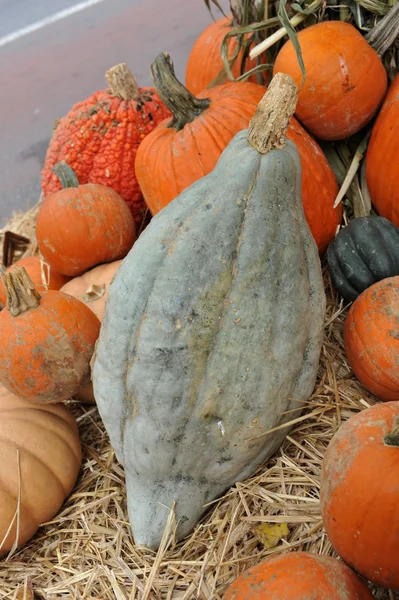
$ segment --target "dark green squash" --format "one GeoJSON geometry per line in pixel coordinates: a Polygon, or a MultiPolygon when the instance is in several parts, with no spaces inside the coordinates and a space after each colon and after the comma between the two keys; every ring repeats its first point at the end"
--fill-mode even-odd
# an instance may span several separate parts
{"type": "Polygon", "coordinates": [[[159,545],[171,508],[176,500],[177,539],[187,536],[211,502],[233,485],[251,475],[279,446],[314,388],[323,336],[325,297],[318,250],[304,215],[301,192],[301,163],[297,147],[284,136],[296,104],[297,90],[291,77],[278,73],[260,103],[249,129],[239,132],[224,151],[213,172],[194,183],[154,217],[120,267],[111,283],[93,368],[94,395],[117,456],[125,468],[129,516],[135,542],[155,548],[159,545]]]}
{"type": "Polygon", "coordinates": [[[354,218],[345,228],[341,229],[335,238],[330,244],[327,251],[327,262],[332,282],[337,291],[348,301],[353,301],[366,289],[378,281],[390,277],[399,275],[399,229],[384,217],[372,216],[354,218]]]}

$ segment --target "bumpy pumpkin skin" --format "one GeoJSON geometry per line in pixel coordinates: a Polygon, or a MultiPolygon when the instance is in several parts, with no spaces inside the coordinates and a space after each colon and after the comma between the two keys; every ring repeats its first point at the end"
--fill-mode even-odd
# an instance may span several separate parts
{"type": "Polygon", "coordinates": [[[378,213],[399,227],[399,196],[398,173],[399,141],[399,73],[395,78],[390,87],[374,126],[368,146],[366,158],[366,179],[372,201],[378,213]]]}
{"type": "Polygon", "coordinates": [[[366,289],[378,281],[394,276],[399,275],[399,228],[395,227],[391,222],[383,217],[368,216],[353,219],[347,226],[340,230],[336,237],[331,242],[327,251],[327,261],[330,274],[333,285],[346,300],[353,301],[366,289]]]}
{"type": "Polygon", "coordinates": [[[369,122],[377,110],[384,97],[387,87],[387,77],[385,69],[377,54],[353,25],[337,21],[326,21],[303,29],[297,34],[301,47],[306,73],[306,79],[302,88],[302,75],[292,42],[288,40],[275,59],[273,74],[280,72],[290,74],[300,89],[297,108],[295,114],[301,123],[318,138],[328,140],[339,140],[354,134],[369,122]]]}
{"type": "Polygon", "coordinates": [[[377,584],[390,589],[399,589],[399,571],[398,567],[399,545],[399,490],[398,483],[399,461],[399,402],[389,402],[384,404],[379,403],[353,416],[341,426],[331,441],[324,457],[321,484],[321,506],[324,525],[327,533],[335,549],[344,560],[366,578],[377,584]],[[389,445],[384,437],[393,433],[389,445]]]}
{"type": "Polygon", "coordinates": [[[11,550],[17,535],[17,519],[6,536],[9,527],[15,515],[20,484],[21,499],[18,546],[23,545],[32,537],[41,524],[52,519],[57,513],[72,490],[79,472],[82,456],[77,426],[73,416],[67,408],[61,405],[35,405],[14,395],[0,385],[0,545],[0,555],[6,554],[11,550]],[[20,483],[18,479],[18,460],[20,469],[20,483]]]}
{"type": "MultiPolygon", "coordinates": [[[[203,91],[220,73],[224,67],[223,61],[221,55],[221,48],[224,37],[233,29],[231,16],[229,17],[223,17],[211,23],[201,34],[196,41],[192,49],[188,58],[186,70],[186,86],[189,91],[195,95],[203,91]]],[[[241,70],[242,52],[240,52],[232,67],[232,74],[235,79],[241,75],[241,70]]],[[[237,46],[237,41],[235,37],[230,37],[228,44],[228,54],[229,58],[234,58],[237,46]]],[[[244,71],[245,73],[256,66],[256,61],[252,60],[248,57],[245,62],[244,71]]],[[[257,84],[257,79],[256,74],[246,80],[257,84]]],[[[262,72],[260,77],[264,78],[264,72],[262,72]]]]}
{"type": "MultiPolygon", "coordinates": [[[[29,256],[16,261],[14,264],[7,268],[6,272],[10,272],[16,267],[24,267],[34,284],[39,293],[48,289],[59,290],[70,278],[61,274],[52,269],[42,260],[40,256],[29,256]]],[[[6,303],[6,292],[2,281],[0,278],[0,302],[4,307],[6,303]]]]}
{"type": "Polygon", "coordinates": [[[381,400],[399,400],[399,367],[398,363],[399,343],[399,324],[397,316],[399,312],[399,275],[378,282],[370,287],[361,294],[350,308],[344,325],[344,342],[347,358],[356,376],[362,385],[381,400]]]}
{"type": "MultiPolygon", "coordinates": [[[[164,121],[144,140],[138,151],[136,161],[136,174],[148,206],[152,214],[156,214],[193,183],[213,170],[222,152],[237,132],[248,126],[258,104],[265,92],[265,87],[252,83],[227,83],[196,94],[198,98],[209,98],[212,104],[201,114],[179,131],[170,126],[170,120],[164,121]]],[[[296,119],[292,118],[288,132],[288,138],[294,142],[300,152],[302,167],[302,193],[305,215],[320,251],[324,253],[342,219],[342,206],[332,208],[338,191],[337,182],[325,156],[319,146],[301,126],[296,119]]]]}
{"type": "Polygon", "coordinates": [[[288,429],[264,436],[269,429],[292,418],[292,409],[298,409],[297,399],[309,398],[314,386],[323,334],[325,299],[318,252],[304,217],[301,196],[300,158],[296,149],[290,142],[283,151],[272,151],[262,156],[249,144],[245,129],[226,148],[213,172],[192,185],[152,220],[124,261],[111,284],[93,369],[93,383],[96,400],[116,454],[126,471],[129,515],[135,542],[154,548],[159,544],[173,500],[177,500],[178,538],[188,535],[203,513],[205,505],[239,480],[245,479],[280,445],[288,429]]]}
{"type": "Polygon", "coordinates": [[[303,552],[293,552],[272,557],[246,571],[234,582],[228,587],[223,600],[372,600],[373,596],[365,584],[348,566],[332,557],[303,552]]]}
{"type": "Polygon", "coordinates": [[[142,140],[164,119],[170,116],[170,112],[163,104],[154,89],[144,87],[139,89],[138,97],[130,100],[124,100],[112,94],[110,90],[98,91],[82,102],[77,103],[59,123],[53,132],[47,152],[42,173],[42,188],[45,199],[62,188],[52,169],[59,161],[66,161],[75,172],[80,184],[94,183],[110,187],[125,199],[138,225],[142,221],[146,208],[135,174],[134,166],[137,149],[142,140]]]}

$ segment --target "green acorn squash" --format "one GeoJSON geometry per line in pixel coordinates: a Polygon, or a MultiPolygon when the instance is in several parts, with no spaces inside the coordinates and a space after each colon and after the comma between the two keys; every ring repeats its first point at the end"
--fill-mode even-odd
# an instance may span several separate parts
{"type": "Polygon", "coordinates": [[[353,301],[366,289],[378,281],[390,277],[399,275],[399,229],[384,217],[368,216],[353,219],[345,228],[341,229],[335,238],[329,245],[326,256],[332,283],[338,292],[348,301],[353,301]]]}
{"type": "Polygon", "coordinates": [[[97,404],[119,461],[125,468],[129,517],[135,542],[155,549],[159,545],[171,507],[176,500],[177,536],[179,540],[190,532],[206,509],[205,505],[254,472],[281,444],[291,425],[280,427],[297,416],[314,388],[322,342],[325,298],[318,251],[304,216],[301,195],[301,167],[298,151],[291,141],[285,142],[285,131],[296,104],[297,88],[289,76],[278,74],[261,102],[248,130],[238,133],[223,153],[214,171],[184,191],[152,220],[121,265],[111,285],[93,367],[93,385],[97,404]]]}

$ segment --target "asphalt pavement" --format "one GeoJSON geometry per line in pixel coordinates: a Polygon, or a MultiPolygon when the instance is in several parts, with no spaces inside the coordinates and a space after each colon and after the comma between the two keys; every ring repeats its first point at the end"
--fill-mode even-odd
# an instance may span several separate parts
{"type": "Polygon", "coordinates": [[[173,59],[178,77],[183,80],[187,57],[196,38],[211,20],[210,16],[203,0],[86,0],[82,2],[69,0],[0,0],[0,226],[8,219],[14,210],[25,210],[36,202],[40,194],[40,173],[54,121],[65,114],[76,102],[85,98],[98,89],[106,87],[104,73],[110,67],[120,62],[127,62],[140,85],[151,85],[150,64],[160,51],[168,51],[173,59]]]}

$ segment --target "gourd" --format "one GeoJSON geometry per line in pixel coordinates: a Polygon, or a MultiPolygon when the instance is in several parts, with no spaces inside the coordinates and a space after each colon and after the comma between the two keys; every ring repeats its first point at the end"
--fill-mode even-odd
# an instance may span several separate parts
{"type": "Polygon", "coordinates": [[[82,457],[77,425],[73,416],[67,408],[61,405],[35,405],[14,395],[0,385],[0,453],[1,457],[0,474],[0,556],[8,553],[15,543],[20,546],[27,542],[35,533],[41,524],[52,519],[60,509],[65,499],[72,491],[80,469],[82,457]],[[18,511],[18,498],[20,494],[20,506],[18,511]]]}
{"type": "Polygon", "coordinates": [[[388,92],[373,128],[366,155],[366,176],[367,184],[373,204],[380,215],[392,221],[395,225],[399,226],[399,197],[398,174],[399,142],[399,73],[391,84],[388,92]]]}
{"type": "Polygon", "coordinates": [[[245,571],[228,587],[223,600],[350,600],[373,600],[373,595],[366,585],[348,566],[332,557],[314,554],[309,552],[292,552],[280,555],[273,556],[245,571]]]}
{"type": "MultiPolygon", "coordinates": [[[[230,83],[207,90],[195,98],[176,80],[170,55],[160,54],[151,67],[156,89],[174,115],[173,119],[160,124],[142,143],[136,156],[136,174],[147,204],[152,214],[157,213],[194,182],[212,171],[223,150],[237,132],[246,127],[265,91],[263,87],[249,83],[230,83]]],[[[303,177],[302,182],[302,193],[305,215],[321,253],[325,251],[342,218],[342,207],[332,208],[338,191],[336,179],[321,149],[293,117],[290,122],[288,137],[296,144],[301,156],[303,177]]]]}
{"type": "MultiPolygon", "coordinates": [[[[188,57],[186,71],[186,88],[196,96],[216,80],[219,84],[224,83],[227,79],[225,72],[223,77],[224,65],[221,53],[222,42],[227,34],[237,28],[243,27],[244,13],[242,6],[242,0],[230,0],[231,15],[212,22],[200,35],[195,42],[188,57]]],[[[235,79],[241,75],[241,68],[243,60],[243,51],[240,50],[231,67],[232,74],[235,79]]],[[[233,36],[229,38],[227,43],[229,59],[233,59],[237,52],[237,38],[233,36]]],[[[250,59],[248,55],[243,64],[243,73],[257,66],[256,61],[250,59]]],[[[257,83],[266,82],[265,71],[259,74],[259,82],[256,74],[251,75],[246,81],[257,83]]],[[[252,14],[249,22],[255,21],[252,14]]],[[[263,53],[261,60],[265,57],[263,53]]]]}
{"type": "Polygon", "coordinates": [[[7,389],[20,397],[39,403],[58,402],[69,398],[88,383],[90,378],[90,362],[100,329],[100,321],[92,311],[83,303],[59,291],[48,290],[39,294],[23,267],[18,267],[4,276],[4,283],[7,294],[7,307],[0,312],[0,381],[7,389]]]}
{"type": "Polygon", "coordinates": [[[302,87],[302,74],[294,47],[291,41],[286,42],[278,54],[274,64],[273,73],[282,72],[292,76],[300,89],[296,113],[297,118],[306,128],[318,138],[326,140],[339,140],[353,135],[368,123],[377,111],[387,90],[387,77],[385,69],[378,55],[353,25],[339,21],[325,21],[298,31],[298,38],[306,71],[306,78],[302,87]]]}
{"type": "Polygon", "coordinates": [[[327,533],[335,549],[341,557],[359,573],[372,582],[390,589],[399,589],[399,572],[398,567],[399,545],[399,491],[398,482],[399,460],[399,402],[388,402],[383,404],[378,403],[353,416],[340,427],[331,441],[324,457],[321,482],[321,505],[323,522],[327,533]]]}
{"type": "Polygon", "coordinates": [[[348,361],[360,383],[368,390],[381,400],[399,400],[399,369],[398,360],[399,338],[399,324],[397,318],[399,311],[399,276],[382,280],[371,286],[360,295],[351,307],[345,320],[344,333],[344,344],[348,361]]]}
{"type": "Polygon", "coordinates": [[[110,188],[95,184],[80,185],[74,173],[66,163],[60,163],[54,168],[63,184],[63,189],[49,197],[40,207],[36,221],[36,236],[39,249],[51,268],[65,275],[76,276],[99,264],[110,262],[123,258],[131,248],[135,240],[135,225],[134,220],[127,206],[120,196],[110,188]]]}
{"type": "MultiPolygon", "coordinates": [[[[5,270],[7,273],[12,271],[16,266],[25,268],[30,278],[39,292],[49,289],[58,290],[70,279],[66,276],[61,274],[50,268],[48,264],[39,256],[35,255],[21,258],[5,270]]],[[[0,278],[0,303],[4,306],[6,302],[6,292],[2,281],[0,278]]]]}
{"type": "Polygon", "coordinates": [[[105,303],[107,298],[109,285],[113,278],[122,261],[120,260],[109,263],[100,265],[90,270],[78,277],[72,279],[65,284],[61,289],[61,291],[72,296],[87,305],[102,322],[105,308],[105,303]]]}
{"type": "Polygon", "coordinates": [[[130,208],[137,225],[142,222],[146,209],[136,178],[134,165],[137,149],[142,140],[159,122],[170,116],[169,110],[165,107],[154,89],[149,87],[139,87],[133,75],[124,62],[107,71],[106,76],[110,89],[98,91],[85,100],[76,104],[58,123],[52,135],[47,151],[42,174],[42,188],[45,199],[61,189],[60,183],[53,171],[56,164],[62,161],[67,162],[75,172],[81,184],[92,183],[110,187],[124,199],[130,208]]]}
{"type": "Polygon", "coordinates": [[[326,254],[328,267],[333,285],[342,296],[349,301],[355,300],[359,294],[376,282],[399,274],[399,229],[384,217],[368,216],[353,219],[345,228],[341,229],[335,238],[331,241],[326,254]]]}
{"type": "Polygon", "coordinates": [[[314,387],[323,335],[325,296],[317,248],[304,217],[301,195],[301,169],[298,151],[290,141],[284,143],[285,132],[296,101],[296,88],[290,77],[279,75],[260,104],[248,130],[240,131],[225,149],[214,171],[191,186],[164,209],[150,223],[119,268],[111,284],[93,366],[94,396],[117,457],[125,468],[129,516],[135,542],[154,548],[159,545],[172,503],[176,500],[177,539],[187,536],[206,509],[205,505],[238,481],[246,478],[277,449],[314,387]]]}

